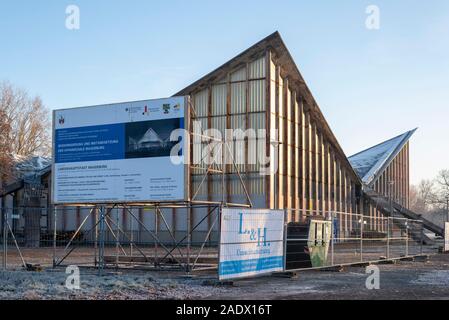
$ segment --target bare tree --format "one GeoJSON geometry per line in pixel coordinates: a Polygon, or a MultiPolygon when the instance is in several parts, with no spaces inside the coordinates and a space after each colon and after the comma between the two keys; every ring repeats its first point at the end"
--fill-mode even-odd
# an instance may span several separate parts
{"type": "Polygon", "coordinates": [[[49,112],[38,96],[30,98],[25,90],[15,87],[7,82],[0,83],[0,111],[4,114],[5,121],[10,128],[9,133],[1,137],[10,145],[11,151],[14,154],[27,157],[33,155],[47,156],[50,152],[50,119],[49,112]]]}
{"type": "Polygon", "coordinates": [[[435,196],[435,203],[438,207],[442,208],[447,209],[447,208],[449,201],[449,170],[441,170],[435,180],[438,188],[436,193],[435,196]]]}
{"type": "Polygon", "coordinates": [[[6,138],[10,136],[11,127],[8,122],[6,115],[4,111],[0,109],[0,193],[2,192],[4,184],[10,179],[11,167],[11,145],[6,138]]]}
{"type": "Polygon", "coordinates": [[[410,197],[410,208],[412,211],[421,213],[425,211],[425,208],[424,203],[420,197],[419,196],[419,190],[417,186],[413,185],[411,185],[410,188],[409,199],[410,197]]]}
{"type": "Polygon", "coordinates": [[[410,207],[413,211],[421,213],[426,213],[431,211],[434,200],[434,185],[433,181],[429,180],[423,180],[416,186],[410,186],[410,207]]]}
{"type": "Polygon", "coordinates": [[[435,200],[435,185],[433,181],[431,180],[421,180],[418,187],[418,194],[425,207],[427,208],[433,204],[435,200]]]}

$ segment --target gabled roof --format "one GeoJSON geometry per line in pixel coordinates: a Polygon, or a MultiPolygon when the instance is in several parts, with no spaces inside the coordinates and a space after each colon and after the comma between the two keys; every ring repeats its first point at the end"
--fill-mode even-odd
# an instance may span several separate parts
{"type": "Polygon", "coordinates": [[[354,169],[359,175],[365,185],[368,185],[375,181],[378,176],[386,169],[406,144],[417,129],[414,129],[370,148],[360,152],[350,157],[349,160],[354,169]]]}
{"type": "Polygon", "coordinates": [[[175,96],[189,95],[197,92],[209,86],[209,84],[225,77],[228,72],[232,72],[239,68],[247,62],[250,62],[260,57],[267,52],[271,52],[273,60],[281,66],[281,77],[288,78],[290,87],[296,91],[298,95],[304,100],[306,110],[310,111],[311,117],[320,125],[320,129],[335,149],[339,160],[346,168],[355,181],[362,184],[360,178],[353,169],[344,152],[321,111],[312,94],[305,82],[298,68],[278,31],[270,35],[216,69],[174,95],[175,96]]]}

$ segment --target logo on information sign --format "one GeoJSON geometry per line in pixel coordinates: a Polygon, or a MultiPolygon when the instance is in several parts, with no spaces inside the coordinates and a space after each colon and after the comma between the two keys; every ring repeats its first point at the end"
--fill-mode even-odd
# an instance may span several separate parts
{"type": "Polygon", "coordinates": [[[260,227],[256,229],[256,228],[247,229],[244,225],[244,215],[243,213],[239,213],[239,234],[242,235],[249,237],[250,242],[251,241],[257,241],[257,246],[260,247],[265,247],[270,246],[270,243],[266,241],[268,240],[266,239],[267,233],[267,229],[266,227],[260,228],[260,227]]]}
{"type": "Polygon", "coordinates": [[[171,106],[169,105],[171,104],[163,104],[162,108],[164,112],[164,114],[169,114],[171,106]]]}
{"type": "Polygon", "coordinates": [[[60,116],[59,120],[59,124],[62,125],[64,125],[65,121],[65,118],[62,116],[60,116]]]}

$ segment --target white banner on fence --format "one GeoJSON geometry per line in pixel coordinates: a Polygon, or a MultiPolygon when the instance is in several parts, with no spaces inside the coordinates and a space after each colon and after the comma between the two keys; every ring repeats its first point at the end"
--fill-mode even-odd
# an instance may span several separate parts
{"type": "Polygon", "coordinates": [[[283,210],[237,209],[223,209],[221,219],[220,251],[219,264],[219,279],[221,280],[241,278],[269,273],[283,270],[284,266],[284,222],[285,216],[283,210]]]}
{"type": "Polygon", "coordinates": [[[449,222],[446,222],[445,225],[445,238],[444,236],[445,243],[444,250],[445,252],[449,252],[449,222]]]}

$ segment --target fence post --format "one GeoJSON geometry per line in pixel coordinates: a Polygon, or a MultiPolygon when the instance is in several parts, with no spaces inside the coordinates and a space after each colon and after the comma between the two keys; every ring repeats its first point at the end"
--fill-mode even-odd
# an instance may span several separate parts
{"type": "MultiPolygon", "coordinates": [[[[133,250],[134,236],[134,232],[133,219],[130,219],[130,256],[133,257],[133,250]]],[[[126,211],[125,214],[127,214],[126,211]]]]}
{"type": "Polygon", "coordinates": [[[334,266],[334,249],[335,235],[335,231],[334,222],[335,216],[334,218],[335,213],[333,212],[331,212],[331,266],[334,266]]]}
{"type": "Polygon", "coordinates": [[[387,253],[386,258],[389,259],[390,257],[390,217],[387,217],[387,253]]]}
{"type": "Polygon", "coordinates": [[[190,264],[191,246],[191,242],[192,238],[191,231],[191,214],[192,212],[191,205],[189,204],[187,212],[187,254],[186,269],[187,273],[190,273],[190,264]]]}
{"type": "Polygon", "coordinates": [[[57,260],[56,262],[57,250],[57,208],[55,205],[53,208],[53,231],[53,268],[56,268],[57,260]]]}
{"type": "Polygon", "coordinates": [[[7,246],[8,248],[7,239],[8,235],[7,222],[7,218],[8,218],[7,214],[7,210],[6,208],[2,208],[3,226],[3,268],[6,272],[7,266],[7,246]]]}
{"type": "Polygon", "coordinates": [[[101,206],[99,211],[99,253],[98,257],[99,263],[98,262],[99,271],[99,275],[102,275],[103,270],[104,266],[104,257],[105,237],[105,207],[101,206]]]}
{"type": "Polygon", "coordinates": [[[158,242],[157,240],[159,239],[158,230],[158,207],[157,205],[154,209],[154,224],[155,232],[154,232],[156,237],[154,239],[154,266],[157,267],[158,267],[158,242]]]}
{"type": "MultiPolygon", "coordinates": [[[[119,208],[116,208],[116,231],[115,229],[116,242],[115,246],[116,252],[116,258],[115,256],[116,264],[116,268],[118,271],[119,265],[119,257],[120,251],[119,253],[120,247],[120,225],[119,208]]],[[[111,230],[112,232],[112,228],[111,226],[111,230]]],[[[123,228],[123,225],[122,226],[123,228]]]]}
{"type": "Polygon", "coordinates": [[[360,218],[361,223],[360,230],[360,261],[363,262],[363,241],[364,223],[364,217],[362,213],[361,216],[361,220],[360,218]]]}
{"type": "Polygon", "coordinates": [[[283,261],[283,269],[284,273],[287,269],[286,262],[287,264],[287,256],[286,258],[287,252],[287,241],[288,223],[288,209],[285,209],[284,214],[284,232],[283,239],[284,243],[283,254],[284,254],[283,261]]]}
{"type": "Polygon", "coordinates": [[[405,254],[408,258],[409,254],[409,222],[407,219],[406,224],[406,252],[405,254]]]}

